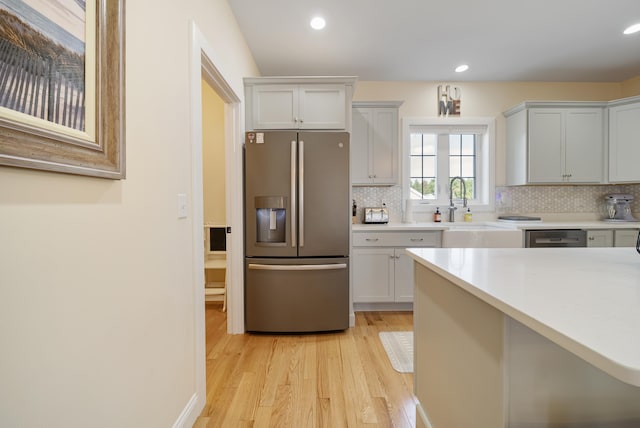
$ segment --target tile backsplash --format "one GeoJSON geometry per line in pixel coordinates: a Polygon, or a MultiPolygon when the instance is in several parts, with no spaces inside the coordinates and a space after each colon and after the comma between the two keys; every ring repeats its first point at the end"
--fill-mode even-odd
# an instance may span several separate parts
{"type": "MultiPolygon", "coordinates": [[[[612,193],[620,193],[631,194],[634,198],[631,212],[640,213],[640,183],[629,185],[580,185],[532,186],[496,187],[495,217],[502,214],[592,214],[596,219],[600,214],[605,195],[612,193]]],[[[384,203],[388,207],[391,221],[396,222],[402,221],[402,191],[399,186],[383,187],[359,187],[352,187],[352,193],[357,205],[357,218],[362,219],[362,208],[380,206],[384,203]]]]}
{"type": "Polygon", "coordinates": [[[385,204],[389,210],[390,218],[392,222],[402,221],[402,192],[400,186],[393,186],[389,187],[385,186],[359,187],[352,187],[352,196],[357,204],[357,218],[362,220],[364,207],[379,207],[385,204]]]}
{"type": "Polygon", "coordinates": [[[500,214],[513,212],[521,214],[534,213],[592,213],[596,215],[600,214],[604,201],[604,196],[613,193],[631,194],[634,198],[631,211],[636,212],[640,211],[640,185],[564,186],[529,186],[507,187],[496,187],[496,213],[500,214]]]}

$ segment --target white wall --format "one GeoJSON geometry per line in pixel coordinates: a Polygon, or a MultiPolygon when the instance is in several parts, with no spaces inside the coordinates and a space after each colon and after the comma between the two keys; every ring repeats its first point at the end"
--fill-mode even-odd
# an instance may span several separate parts
{"type": "Polygon", "coordinates": [[[203,167],[203,192],[204,224],[226,225],[226,211],[225,190],[226,178],[225,155],[225,145],[224,102],[206,81],[202,78],[202,139],[203,153],[202,157],[203,167]]]}
{"type": "Polygon", "coordinates": [[[190,20],[194,20],[216,53],[217,64],[231,80],[231,86],[242,88],[242,77],[259,74],[225,0],[184,0],[176,3],[139,0],[126,3],[126,132],[127,180],[115,181],[0,167],[0,427],[172,427],[195,392],[193,247],[191,218],[176,219],[176,194],[190,192],[191,184],[189,61],[190,20]]]}
{"type": "Polygon", "coordinates": [[[640,95],[640,76],[635,77],[622,82],[622,97],[628,97],[640,95]]]}

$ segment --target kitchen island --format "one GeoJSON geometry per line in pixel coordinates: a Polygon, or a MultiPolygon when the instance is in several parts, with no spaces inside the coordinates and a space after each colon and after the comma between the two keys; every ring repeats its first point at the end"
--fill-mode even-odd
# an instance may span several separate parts
{"type": "Polygon", "coordinates": [[[640,426],[640,256],[633,248],[439,249],[421,248],[406,250],[415,262],[414,330],[415,356],[415,389],[418,398],[416,426],[438,428],[486,428],[599,427],[616,428],[640,426]]]}

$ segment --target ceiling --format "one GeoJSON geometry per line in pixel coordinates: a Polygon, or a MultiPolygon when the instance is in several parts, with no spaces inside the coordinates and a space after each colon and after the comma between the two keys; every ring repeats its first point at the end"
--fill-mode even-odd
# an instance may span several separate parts
{"type": "Polygon", "coordinates": [[[228,0],[262,75],[266,76],[349,75],[367,81],[527,81],[618,82],[640,75],[640,34],[622,35],[624,28],[640,21],[640,0],[367,0],[228,0]],[[316,15],[321,15],[328,21],[325,30],[317,31],[310,28],[309,20],[316,15]],[[469,64],[469,71],[455,74],[454,68],[463,63],[469,64]]]}

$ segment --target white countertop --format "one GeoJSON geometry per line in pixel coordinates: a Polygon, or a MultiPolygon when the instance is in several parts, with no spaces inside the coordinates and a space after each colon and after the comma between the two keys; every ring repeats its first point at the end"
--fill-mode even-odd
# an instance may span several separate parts
{"type": "Polygon", "coordinates": [[[586,230],[607,229],[640,229],[640,222],[623,222],[593,221],[556,221],[518,222],[498,220],[494,222],[487,222],[487,224],[511,227],[519,229],[582,229],[586,230]]]}
{"type": "Polygon", "coordinates": [[[408,254],[419,263],[436,272],[477,297],[612,376],[635,386],[640,386],[640,256],[634,248],[572,248],[488,249],[484,248],[448,249],[419,248],[406,250],[408,254]]]}
{"type": "Polygon", "coordinates": [[[352,231],[400,231],[435,230],[445,230],[449,229],[449,225],[446,223],[440,223],[431,222],[427,223],[398,223],[376,224],[352,224],[352,231]]]}
{"type": "Polygon", "coordinates": [[[462,222],[458,222],[452,223],[448,222],[434,223],[436,222],[414,223],[363,224],[356,224],[352,225],[352,231],[400,231],[423,230],[447,230],[458,227],[471,228],[474,226],[503,228],[508,229],[583,229],[587,230],[604,229],[640,229],[640,222],[619,222],[593,221],[547,221],[527,222],[503,221],[498,220],[494,221],[485,221],[468,223],[462,222]]]}

